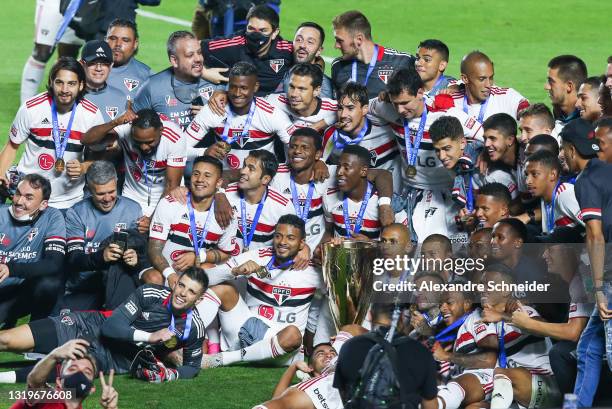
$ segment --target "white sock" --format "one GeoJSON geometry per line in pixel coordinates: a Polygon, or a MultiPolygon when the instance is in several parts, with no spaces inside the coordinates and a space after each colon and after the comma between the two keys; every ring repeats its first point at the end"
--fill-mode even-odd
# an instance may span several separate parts
{"type": "Polygon", "coordinates": [[[219,308],[221,305],[221,301],[215,293],[211,290],[207,290],[204,294],[202,299],[196,306],[196,307],[205,327],[208,328],[217,316],[219,308]]]}
{"type": "Polygon", "coordinates": [[[267,407],[263,405],[259,404],[261,405],[257,405],[252,408],[253,409],[267,409],[267,407]]]}
{"type": "Polygon", "coordinates": [[[26,62],[23,69],[21,84],[21,104],[38,93],[38,89],[44,75],[46,63],[35,60],[31,55],[26,62]]]}
{"type": "Polygon", "coordinates": [[[16,372],[14,371],[9,371],[5,372],[0,372],[0,383],[5,384],[12,384],[16,383],[16,372]]]}
{"type": "Polygon", "coordinates": [[[513,392],[512,383],[510,379],[506,376],[502,374],[498,374],[494,376],[492,397],[490,405],[491,409],[505,409],[510,407],[513,401],[513,392]]]}
{"type": "Polygon", "coordinates": [[[234,351],[222,352],[223,366],[242,361],[245,362],[253,362],[285,355],[287,352],[282,349],[278,341],[278,337],[276,335],[272,338],[259,341],[248,347],[234,351]]]}
{"type": "Polygon", "coordinates": [[[440,402],[441,398],[445,404],[444,409],[457,409],[460,407],[463,400],[465,396],[465,391],[458,383],[454,382],[450,382],[446,385],[439,386],[438,395],[438,405],[439,409],[443,409],[442,402],[440,402]]]}

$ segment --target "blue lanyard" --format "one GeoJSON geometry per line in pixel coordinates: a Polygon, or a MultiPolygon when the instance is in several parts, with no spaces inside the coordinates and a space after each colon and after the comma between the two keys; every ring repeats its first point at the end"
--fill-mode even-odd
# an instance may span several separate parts
{"type": "Polygon", "coordinates": [[[289,260],[278,266],[274,265],[275,261],[275,255],[273,255],[270,260],[266,266],[266,269],[270,272],[277,269],[283,269],[294,264],[294,260],[293,259],[289,260]]]}
{"type": "Polygon", "coordinates": [[[56,159],[62,159],[64,155],[70,135],[73,122],[75,116],[77,105],[76,101],[71,108],[71,113],[69,121],[63,139],[60,138],[59,124],[57,110],[53,97],[51,101],[52,123],[52,130],[55,152],[56,159]]]}
{"type": "Polygon", "coordinates": [[[441,75],[436,82],[430,91],[430,93],[432,93],[440,90],[436,89],[439,87],[446,78],[445,75],[441,75]]]}
{"type": "Polygon", "coordinates": [[[420,314],[424,317],[426,322],[427,320],[427,326],[428,324],[430,328],[435,326],[439,324],[442,319],[442,313],[439,312],[437,317],[433,318],[429,318],[429,314],[428,314],[425,312],[421,312],[420,314]]]}
{"type": "Polygon", "coordinates": [[[507,360],[505,346],[505,332],[504,325],[505,323],[503,319],[501,322],[501,336],[499,340],[499,364],[501,368],[506,368],[507,364],[507,360]]]}
{"type": "MultiPolygon", "coordinates": [[[[185,323],[185,329],[182,336],[180,337],[181,341],[186,341],[188,338],[191,330],[192,322],[192,318],[193,312],[190,308],[187,313],[187,317],[185,323]]],[[[171,309],[171,301],[168,301],[167,308],[171,315],[171,321],[170,325],[168,329],[175,334],[178,335],[176,330],[175,323],[175,319],[171,309]]]]}
{"type": "Polygon", "coordinates": [[[337,129],[334,134],[334,144],[335,148],[339,150],[343,150],[346,145],[355,145],[359,144],[364,137],[368,130],[370,125],[367,117],[364,122],[363,128],[361,129],[359,133],[354,139],[349,136],[344,134],[337,129]]]}
{"type": "MultiPolygon", "coordinates": [[[[479,113],[478,118],[477,117],[478,122],[482,124],[486,110],[490,97],[490,94],[486,99],[481,105],[479,113]]],[[[467,92],[464,96],[463,103],[463,111],[467,114],[469,115],[469,111],[467,97],[467,92]]]]}
{"type": "MultiPolygon", "coordinates": [[[[142,167],[142,171],[144,178],[145,186],[147,187],[148,195],[148,206],[150,206],[151,194],[153,180],[148,178],[148,171],[149,165],[154,162],[152,161],[147,162],[143,157],[142,160],[143,164],[142,167]]],[[[138,162],[136,159],[136,164],[138,164],[138,162]]]]}
{"type": "Polygon", "coordinates": [[[406,119],[403,120],[404,132],[405,143],[408,165],[415,166],[419,149],[423,136],[427,118],[428,111],[425,103],[425,99],[423,97],[423,112],[419,124],[418,130],[413,142],[410,137],[409,121],[406,119]]]}
{"type": "MultiPolygon", "coordinates": [[[[353,228],[354,233],[359,233],[361,229],[363,221],[363,217],[372,192],[372,184],[369,182],[367,182],[367,188],[365,193],[355,222],[354,229],[353,228]]],[[[343,200],[343,213],[345,228],[345,235],[347,238],[351,238],[350,231],[351,231],[348,212],[348,198],[345,196],[343,200]]]]}
{"type": "MultiPolygon", "coordinates": [[[[224,127],[223,133],[220,138],[225,142],[229,144],[234,142],[235,138],[229,138],[228,131],[229,133],[230,124],[234,116],[230,106],[227,111],[227,115],[224,127]]],[[[255,100],[253,100],[250,107],[245,124],[239,138],[244,138],[248,137],[250,128],[253,118],[256,106],[255,100]]]]}
{"type": "Polygon", "coordinates": [[[474,206],[473,185],[473,173],[469,172],[468,182],[468,186],[466,190],[466,206],[469,212],[471,212],[474,210],[474,206]]]}
{"type": "Polygon", "coordinates": [[[211,214],[214,213],[214,197],[211,204],[203,227],[201,236],[198,235],[197,230],[195,219],[194,210],[192,206],[191,199],[191,192],[188,192],[187,197],[187,204],[189,216],[190,226],[191,231],[192,235],[192,241],[196,256],[199,257],[201,262],[204,262],[203,257],[203,253],[201,256],[200,251],[204,252],[205,245],[205,241],[208,230],[208,226],[211,214]]]}
{"type": "Polygon", "coordinates": [[[290,184],[293,204],[296,211],[297,216],[301,218],[305,222],[307,221],[309,212],[311,206],[312,198],[314,190],[314,182],[310,180],[308,192],[303,208],[300,204],[296,186],[295,182],[292,176],[290,178],[290,184]]]}
{"type": "Polygon", "coordinates": [[[545,201],[545,208],[547,219],[548,234],[552,233],[555,227],[555,217],[554,217],[556,197],[557,195],[557,191],[560,185],[561,181],[560,179],[553,190],[551,203],[547,204],[545,201]]]}
{"type": "Polygon", "coordinates": [[[456,340],[456,335],[446,335],[463,324],[470,314],[468,313],[464,315],[459,319],[447,327],[435,336],[435,340],[441,342],[447,342],[456,340]]]}
{"type": "MultiPolygon", "coordinates": [[[[374,45],[374,51],[369,64],[366,76],[362,85],[366,86],[369,78],[376,64],[378,55],[378,45],[374,45]]],[[[352,65],[351,82],[357,82],[357,60],[353,60],[352,65]]]]}
{"type": "Polygon", "coordinates": [[[246,203],[241,193],[240,195],[241,213],[241,227],[243,239],[243,247],[247,250],[251,242],[263,208],[264,203],[267,197],[267,189],[263,195],[261,200],[259,203],[252,221],[250,230],[247,234],[248,227],[247,229],[246,203]]]}

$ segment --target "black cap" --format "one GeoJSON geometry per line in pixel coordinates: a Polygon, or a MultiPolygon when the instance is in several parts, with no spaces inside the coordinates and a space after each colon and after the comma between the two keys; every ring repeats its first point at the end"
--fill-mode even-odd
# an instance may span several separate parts
{"type": "Polygon", "coordinates": [[[105,41],[98,40],[94,40],[86,43],[82,49],[81,58],[86,62],[91,62],[95,60],[102,60],[109,63],[113,63],[113,58],[112,51],[110,47],[105,41]]]}
{"type": "Polygon", "coordinates": [[[581,118],[573,120],[566,124],[560,133],[562,140],[573,144],[581,155],[585,157],[589,157],[594,156],[600,152],[600,149],[597,141],[595,138],[595,130],[591,123],[581,118]]]}

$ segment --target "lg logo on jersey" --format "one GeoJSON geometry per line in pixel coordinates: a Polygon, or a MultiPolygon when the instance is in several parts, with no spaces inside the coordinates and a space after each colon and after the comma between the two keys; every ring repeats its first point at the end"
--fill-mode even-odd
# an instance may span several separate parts
{"type": "Polygon", "coordinates": [[[51,155],[44,153],[39,156],[38,161],[39,166],[41,169],[46,171],[51,169],[54,165],[55,161],[53,157],[51,155]]]}

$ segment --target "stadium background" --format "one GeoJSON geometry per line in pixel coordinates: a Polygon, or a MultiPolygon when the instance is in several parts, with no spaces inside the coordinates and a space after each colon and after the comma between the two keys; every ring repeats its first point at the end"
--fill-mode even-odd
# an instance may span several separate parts
{"type": "MultiPolygon", "coordinates": [[[[324,56],[333,58],[339,54],[334,50],[331,22],[334,16],[349,9],[359,9],[367,15],[371,23],[374,41],[412,54],[421,39],[434,38],[443,40],[451,50],[448,74],[458,77],[460,56],[476,48],[490,55],[495,64],[495,80],[498,85],[515,88],[532,102],[545,102],[550,105],[548,97],[543,88],[546,77],[546,64],[551,57],[561,54],[575,54],[582,58],[589,68],[589,76],[604,73],[607,57],[611,54],[609,17],[612,13],[612,2],[605,0],[577,0],[536,1],[530,0],[499,1],[475,0],[432,0],[425,2],[409,0],[382,0],[375,2],[360,0],[283,0],[281,11],[281,35],[291,40],[296,26],[301,22],[310,20],[321,24],[326,31],[324,56]]],[[[151,385],[122,376],[116,378],[115,387],[120,392],[120,409],[203,408],[217,409],[248,408],[268,399],[283,369],[231,367],[204,371],[194,380],[161,385],[151,385]]],[[[19,105],[19,86],[23,65],[31,51],[33,41],[35,0],[6,2],[11,4],[0,17],[0,36],[4,57],[0,58],[0,145],[4,145],[13,119],[19,105]]],[[[187,28],[181,25],[191,19],[197,0],[163,0],[160,7],[146,7],[141,10],[163,16],[161,20],[141,15],[137,19],[141,40],[138,58],[158,71],[168,66],[165,48],[166,38],[171,31],[187,28]],[[183,20],[171,22],[172,18],[183,20]]],[[[0,371],[23,365],[21,355],[0,353],[0,371]]],[[[22,389],[26,385],[0,385],[0,407],[10,407],[8,391],[22,389]]],[[[84,408],[98,408],[99,391],[86,401],[84,408]]]]}

